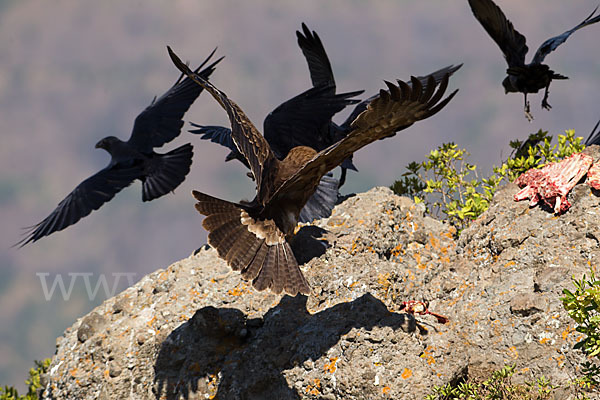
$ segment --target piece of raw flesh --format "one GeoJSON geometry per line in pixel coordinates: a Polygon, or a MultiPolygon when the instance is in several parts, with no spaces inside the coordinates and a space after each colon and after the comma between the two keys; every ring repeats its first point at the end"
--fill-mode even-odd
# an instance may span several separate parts
{"type": "Polygon", "coordinates": [[[587,178],[586,183],[591,187],[597,190],[600,190],[600,161],[595,163],[594,163],[587,173],[587,178]]]}
{"type": "Polygon", "coordinates": [[[565,212],[571,205],[567,200],[567,194],[588,171],[592,165],[593,161],[592,157],[581,153],[577,153],[557,163],[551,163],[541,169],[532,169],[523,173],[520,177],[515,180],[516,184],[523,189],[514,196],[515,201],[530,199],[530,206],[534,206],[542,201],[552,207],[557,214],[565,212]]]}

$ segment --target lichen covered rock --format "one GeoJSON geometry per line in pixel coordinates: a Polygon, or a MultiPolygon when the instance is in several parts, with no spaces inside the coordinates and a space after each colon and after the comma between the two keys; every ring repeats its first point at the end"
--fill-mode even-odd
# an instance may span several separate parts
{"type": "Polygon", "coordinates": [[[44,399],[207,399],[313,399],[422,399],[433,387],[469,377],[480,377],[507,364],[516,364],[516,382],[544,375],[558,385],[573,377],[580,355],[571,349],[578,336],[559,299],[562,288],[571,286],[570,278],[587,272],[590,264],[599,259],[600,217],[599,199],[584,185],[576,185],[570,196],[572,207],[562,216],[512,201],[518,186],[509,184],[498,192],[491,207],[454,241],[455,229],[424,215],[423,207],[382,187],[351,197],[336,207],[331,217],[300,228],[293,244],[313,293],[309,296],[289,297],[254,291],[209,248],[150,275],[80,319],[57,340],[57,351],[45,380],[44,399]],[[401,312],[403,301],[426,300],[431,311],[449,317],[448,324],[440,324],[433,315],[417,316],[401,312]]]}

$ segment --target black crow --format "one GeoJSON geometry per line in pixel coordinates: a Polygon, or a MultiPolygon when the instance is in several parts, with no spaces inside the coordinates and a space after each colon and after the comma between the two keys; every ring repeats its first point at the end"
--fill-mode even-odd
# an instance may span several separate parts
{"type": "MultiPolygon", "coordinates": [[[[136,117],[132,133],[128,141],[123,141],[113,136],[106,137],[98,142],[95,147],[106,150],[112,157],[108,166],[79,184],[56,208],[49,216],[39,223],[29,228],[25,238],[16,244],[22,246],[58,231],[62,230],[75,223],[113,198],[119,191],[128,186],[136,179],[142,180],[142,201],[151,201],[172,191],[183,182],[190,169],[193,154],[192,145],[188,143],[165,154],[156,153],[153,149],[169,142],[179,135],[184,123],[182,117],[204,89],[182,74],[172,87],[158,99],[155,97],[151,104],[136,117]]],[[[205,80],[212,74],[222,57],[198,73],[205,80]]],[[[215,49],[196,71],[203,67],[215,53],[215,49]]]]}
{"type": "Polygon", "coordinates": [[[357,150],[376,140],[390,136],[420,120],[430,117],[442,109],[455,95],[457,91],[442,99],[448,84],[449,74],[444,77],[438,86],[433,76],[428,77],[425,86],[416,78],[412,78],[412,87],[402,81],[398,81],[398,85],[386,82],[387,90],[382,90],[350,125],[351,130],[344,138],[319,152],[308,146],[298,146],[291,149],[283,160],[278,159],[265,139],[239,107],[222,92],[189,69],[169,48],[169,53],[176,66],[189,77],[208,91],[227,112],[232,128],[232,139],[236,147],[247,161],[256,182],[256,195],[252,202],[231,203],[196,191],[192,193],[197,200],[196,209],[205,216],[203,227],[209,231],[208,242],[233,270],[240,271],[244,279],[250,280],[257,290],[271,289],[275,293],[285,292],[291,295],[310,293],[310,288],[286,239],[293,235],[298,222],[300,211],[315,191],[322,177],[341,163],[357,150]]]}
{"type": "Polygon", "coordinates": [[[525,56],[528,50],[525,37],[516,30],[498,6],[491,0],[468,0],[473,13],[476,18],[499,47],[503,53],[508,65],[507,76],[502,83],[506,93],[513,92],[519,92],[524,94],[524,109],[527,119],[531,121],[533,117],[530,111],[530,105],[527,99],[527,93],[537,93],[541,89],[545,89],[544,95],[541,106],[549,111],[551,107],[548,102],[549,88],[552,79],[568,79],[567,77],[556,73],[550,69],[548,65],[542,63],[547,55],[567,40],[572,33],[586,26],[600,21],[600,15],[593,17],[598,7],[583,21],[573,28],[559,35],[546,40],[537,50],[530,64],[525,64],[525,56]]]}

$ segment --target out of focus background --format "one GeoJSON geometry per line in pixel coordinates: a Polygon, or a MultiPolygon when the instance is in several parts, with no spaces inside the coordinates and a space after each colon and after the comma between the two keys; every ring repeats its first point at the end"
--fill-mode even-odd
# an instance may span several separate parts
{"type": "MultiPolygon", "coordinates": [[[[42,221],[75,186],[108,163],[108,153],[93,148],[98,139],[111,134],[127,140],[136,115],[179,77],[166,52],[167,44],[195,67],[218,45],[217,56],[226,56],[210,79],[242,107],[259,128],[268,112],[285,100],[311,87],[308,71],[294,34],[303,21],[318,32],[328,52],[340,92],[366,89],[365,96],[375,93],[388,80],[425,74],[450,64],[465,63],[451,80],[450,89],[461,88],[456,98],[441,112],[390,139],[373,144],[355,154],[354,161],[361,173],[350,172],[342,193],[361,192],[375,186],[389,186],[411,160],[419,161],[439,143],[453,141],[471,152],[473,161],[485,174],[510,153],[509,140],[523,137],[542,128],[555,135],[572,128],[585,137],[600,117],[600,56],[598,52],[599,24],[580,30],[546,60],[554,70],[571,78],[552,83],[550,95],[551,112],[540,109],[541,94],[530,96],[535,121],[528,123],[523,114],[523,97],[519,94],[505,95],[501,84],[506,67],[500,51],[473,16],[466,1],[351,0],[255,1],[135,0],[120,1],[30,0],[0,0],[0,345],[0,385],[11,384],[21,388],[33,361],[53,355],[56,336],[108,296],[102,286],[93,297],[87,294],[104,278],[110,289],[122,290],[128,285],[126,273],[135,282],[148,273],[187,256],[207,241],[200,215],[193,209],[192,188],[234,201],[253,197],[253,187],[240,163],[224,163],[225,150],[185,131],[162,152],[192,141],[195,154],[191,173],[175,193],[148,203],[141,203],[141,187],[138,181],[100,209],[69,228],[20,249],[11,246],[21,238],[22,228],[42,221]],[[69,294],[64,300],[56,279],[61,278],[69,294]],[[48,296],[53,283],[55,292],[48,296]]],[[[585,18],[597,4],[596,0],[568,2],[557,0],[497,1],[528,42],[531,56],[544,40],[571,28],[585,18]]],[[[205,92],[186,114],[185,120],[206,124],[227,124],[226,115],[205,92]]],[[[350,110],[336,117],[341,122],[350,110]]]]}

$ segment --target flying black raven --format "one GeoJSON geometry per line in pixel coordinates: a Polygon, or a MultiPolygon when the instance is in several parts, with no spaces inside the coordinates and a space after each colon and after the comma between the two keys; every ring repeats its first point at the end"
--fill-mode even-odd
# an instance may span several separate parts
{"type": "Polygon", "coordinates": [[[468,0],[474,15],[502,51],[508,65],[507,76],[502,83],[506,93],[513,92],[519,92],[524,94],[524,109],[527,119],[531,121],[533,117],[530,111],[530,105],[527,99],[527,93],[536,93],[541,89],[545,89],[544,95],[541,106],[549,111],[551,107],[548,102],[549,88],[552,79],[568,79],[567,77],[556,73],[550,69],[548,65],[542,63],[547,55],[567,40],[572,33],[586,26],[600,21],[600,15],[593,17],[598,7],[583,21],[573,28],[559,35],[546,40],[537,50],[530,64],[525,64],[525,56],[528,50],[525,37],[516,30],[498,6],[491,0],[468,0]]]}
{"type": "MultiPolygon", "coordinates": [[[[105,137],[94,146],[105,150],[112,156],[109,165],[79,184],[56,208],[49,216],[39,223],[28,228],[27,234],[17,245],[22,246],[58,231],[62,230],[75,223],[113,198],[119,191],[128,186],[136,179],[142,180],[142,201],[149,201],[162,196],[173,190],[183,182],[190,169],[193,154],[192,145],[188,143],[165,154],[155,153],[153,148],[162,146],[178,136],[184,123],[182,117],[204,89],[182,74],[172,87],[158,99],[155,97],[151,104],[136,117],[132,133],[128,141],[123,141],[113,136],[105,137]]],[[[212,74],[222,57],[198,73],[205,80],[212,74]]],[[[203,67],[215,53],[215,49],[196,71],[203,67]]]]}
{"type": "Polygon", "coordinates": [[[411,78],[412,87],[402,81],[398,81],[398,85],[386,82],[387,90],[381,90],[378,96],[372,99],[364,111],[350,124],[351,130],[344,138],[319,152],[308,146],[293,147],[282,161],[278,159],[265,139],[254,126],[241,109],[222,92],[189,69],[169,48],[169,53],[176,66],[189,77],[208,91],[227,112],[232,128],[232,140],[249,165],[256,184],[257,194],[251,202],[232,203],[196,191],[192,193],[197,200],[196,209],[205,216],[202,226],[209,231],[208,242],[233,269],[241,272],[243,278],[250,280],[257,290],[271,289],[275,293],[285,292],[291,295],[310,293],[310,288],[300,269],[287,240],[293,233],[298,221],[300,211],[315,191],[321,178],[359,149],[376,140],[393,135],[398,131],[407,128],[417,121],[430,117],[442,109],[455,95],[457,91],[442,99],[448,84],[449,74],[444,77],[438,85],[431,75],[424,86],[417,78],[411,78]]]}

